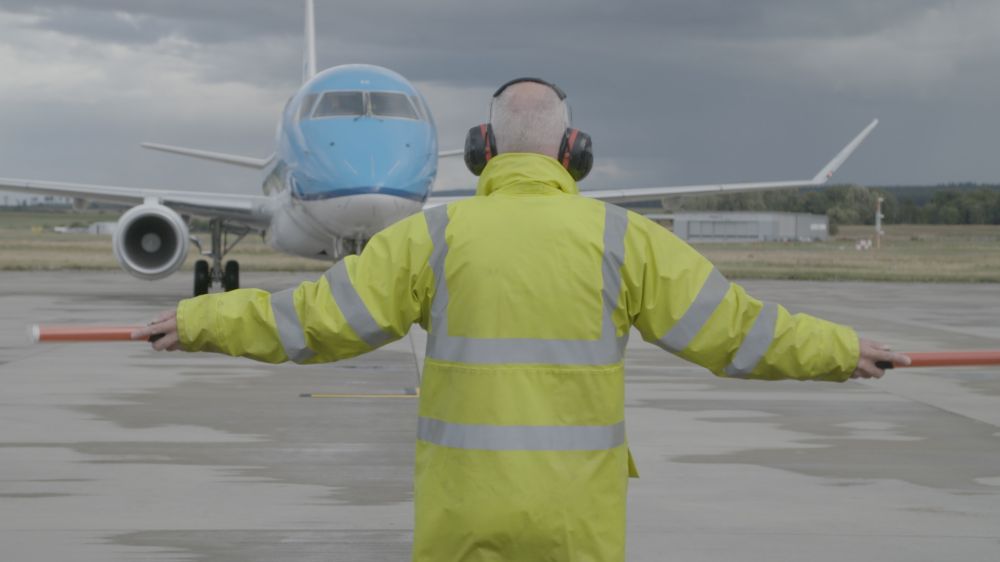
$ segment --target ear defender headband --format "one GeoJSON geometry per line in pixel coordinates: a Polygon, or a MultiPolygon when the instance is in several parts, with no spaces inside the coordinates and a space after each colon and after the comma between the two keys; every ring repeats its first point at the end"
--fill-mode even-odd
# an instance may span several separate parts
{"type": "MultiPolygon", "coordinates": [[[[565,130],[561,141],[557,159],[576,181],[580,181],[588,175],[593,165],[592,139],[588,134],[575,128],[570,127],[565,130]]],[[[464,158],[467,167],[474,175],[479,176],[490,159],[498,154],[496,140],[490,123],[484,123],[471,128],[466,136],[464,158]]],[[[493,99],[497,98],[509,87],[517,83],[532,82],[547,86],[555,92],[561,101],[565,101],[567,96],[558,86],[538,78],[524,77],[512,80],[500,86],[493,95],[493,99]]]]}

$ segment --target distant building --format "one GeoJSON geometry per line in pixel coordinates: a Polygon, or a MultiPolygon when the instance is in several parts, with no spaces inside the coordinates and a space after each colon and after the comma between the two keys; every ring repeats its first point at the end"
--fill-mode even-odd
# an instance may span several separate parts
{"type": "Polygon", "coordinates": [[[18,194],[3,194],[0,198],[0,206],[7,207],[34,207],[38,206],[63,208],[72,206],[73,199],[68,197],[41,195],[34,195],[18,194]]]}
{"type": "Polygon", "coordinates": [[[78,226],[54,226],[52,230],[56,233],[63,234],[81,234],[100,235],[113,236],[117,228],[117,222],[95,222],[86,227],[78,226]]]}
{"type": "Polygon", "coordinates": [[[109,236],[114,234],[117,228],[117,222],[97,222],[89,225],[87,232],[93,235],[107,235],[109,236]]]}
{"type": "Polygon", "coordinates": [[[749,242],[772,241],[823,241],[829,238],[828,220],[827,216],[801,213],[755,212],[701,212],[697,213],[673,213],[673,232],[679,237],[689,242],[749,242]]]}

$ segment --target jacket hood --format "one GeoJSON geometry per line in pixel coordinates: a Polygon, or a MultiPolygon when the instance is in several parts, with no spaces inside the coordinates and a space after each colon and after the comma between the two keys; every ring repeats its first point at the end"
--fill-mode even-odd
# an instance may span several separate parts
{"type": "Polygon", "coordinates": [[[488,196],[502,191],[505,194],[557,195],[561,193],[575,195],[580,193],[575,181],[572,177],[558,161],[548,156],[532,153],[504,153],[490,159],[480,177],[477,187],[477,196],[488,196]]]}

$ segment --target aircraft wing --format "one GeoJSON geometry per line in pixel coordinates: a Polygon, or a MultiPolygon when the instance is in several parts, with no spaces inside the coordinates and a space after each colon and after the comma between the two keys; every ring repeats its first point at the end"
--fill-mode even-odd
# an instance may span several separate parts
{"type": "Polygon", "coordinates": [[[70,197],[83,200],[131,206],[153,201],[173,209],[180,213],[209,218],[223,218],[239,222],[251,227],[265,227],[271,214],[268,197],[204,192],[164,190],[80,184],[46,181],[0,178],[0,191],[27,193],[48,196],[70,197]]]}
{"type": "MultiPolygon", "coordinates": [[[[682,195],[747,192],[752,191],[799,187],[815,187],[824,185],[878,124],[876,118],[853,139],[811,179],[720,184],[613,189],[582,190],[581,195],[617,204],[662,198],[667,196],[682,195]]],[[[460,197],[432,197],[426,202],[426,208],[448,203],[460,197]]]]}

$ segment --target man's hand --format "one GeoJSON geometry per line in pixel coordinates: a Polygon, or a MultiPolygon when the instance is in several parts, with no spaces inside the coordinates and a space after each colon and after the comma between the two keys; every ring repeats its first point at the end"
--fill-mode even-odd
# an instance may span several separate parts
{"type": "Polygon", "coordinates": [[[162,312],[155,320],[145,327],[134,331],[131,335],[132,340],[147,340],[154,336],[161,336],[152,342],[153,349],[159,351],[175,351],[179,349],[179,337],[177,332],[176,309],[162,312]]]}
{"type": "Polygon", "coordinates": [[[880,378],[884,375],[885,371],[877,367],[875,363],[880,361],[890,362],[895,365],[906,366],[910,365],[911,361],[907,356],[902,354],[891,352],[889,346],[876,342],[867,339],[859,338],[859,344],[860,352],[857,366],[851,378],[862,378],[866,379],[873,378],[880,378]]]}

